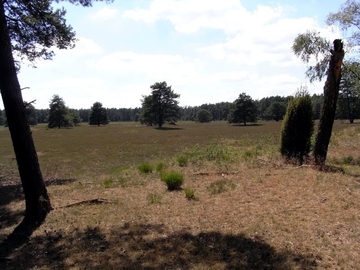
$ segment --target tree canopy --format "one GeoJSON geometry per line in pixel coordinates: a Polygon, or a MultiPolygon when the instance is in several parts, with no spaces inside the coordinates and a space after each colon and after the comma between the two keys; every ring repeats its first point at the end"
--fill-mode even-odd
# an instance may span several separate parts
{"type": "Polygon", "coordinates": [[[63,99],[58,95],[54,95],[51,100],[50,103],[49,107],[50,107],[48,118],[48,127],[51,128],[55,128],[68,127],[72,127],[73,125],[72,116],[69,112],[68,108],[67,108],[63,99]]]}
{"type": "MultiPolygon", "coordinates": [[[[5,17],[11,41],[11,47],[14,54],[22,60],[26,58],[33,63],[37,58],[50,59],[55,55],[51,48],[65,49],[74,48],[76,40],[75,32],[71,26],[66,24],[66,18],[65,20],[66,10],[63,8],[54,10],[52,3],[66,2],[66,0],[56,0],[52,1],[46,0],[8,0],[2,1],[5,17]]],[[[68,0],[70,3],[87,7],[92,6],[92,2],[103,1],[110,3],[113,0],[68,0]]]]}
{"type": "Polygon", "coordinates": [[[198,110],[197,114],[196,121],[202,123],[207,123],[212,121],[212,115],[210,111],[205,109],[202,109],[202,108],[198,110]]]}
{"type": "Polygon", "coordinates": [[[180,111],[179,102],[177,99],[181,96],[174,92],[170,85],[169,87],[165,81],[163,82],[158,82],[150,86],[151,90],[151,94],[147,96],[143,96],[142,103],[142,110],[140,120],[143,124],[152,125],[157,125],[160,129],[165,122],[172,123],[176,123],[180,118],[180,111]]]}
{"type": "Polygon", "coordinates": [[[239,98],[234,101],[234,105],[232,111],[230,112],[228,122],[231,123],[243,123],[245,126],[247,122],[256,122],[256,120],[257,108],[255,103],[250,96],[245,93],[240,93],[239,98]]]}
{"type": "Polygon", "coordinates": [[[100,102],[95,102],[91,108],[91,109],[89,117],[89,124],[91,125],[95,125],[99,126],[102,125],[107,125],[109,122],[109,120],[106,108],[104,108],[100,102]]]}

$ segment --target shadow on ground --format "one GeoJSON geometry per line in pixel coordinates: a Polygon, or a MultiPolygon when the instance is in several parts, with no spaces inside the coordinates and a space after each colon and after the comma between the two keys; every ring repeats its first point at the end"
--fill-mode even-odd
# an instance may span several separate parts
{"type": "Polygon", "coordinates": [[[231,126],[238,127],[251,127],[262,126],[265,124],[253,123],[247,123],[246,125],[242,124],[234,124],[231,126]]]}
{"type": "MultiPolygon", "coordinates": [[[[169,234],[163,225],[137,224],[127,224],[114,230],[103,232],[97,227],[84,230],[75,229],[65,233],[60,231],[46,232],[45,236],[37,236],[32,238],[27,243],[16,249],[8,245],[7,252],[1,249],[0,269],[32,269],[36,268],[53,269],[66,269],[70,268],[83,269],[189,269],[193,268],[206,269],[316,269],[316,261],[299,254],[294,254],[288,251],[278,251],[259,238],[250,238],[243,235],[223,234],[216,232],[208,232],[195,235],[185,231],[181,231],[169,234]]],[[[0,248],[4,248],[1,243],[0,248]]]]}
{"type": "MultiPolygon", "coordinates": [[[[9,203],[16,202],[25,200],[20,179],[12,179],[8,180],[4,179],[0,179],[0,229],[7,227],[13,226],[17,224],[21,221],[24,216],[24,210],[19,211],[15,211],[9,207],[9,203]]],[[[76,181],[76,179],[46,179],[45,182],[46,186],[57,185],[65,185],[72,182],[76,181]]]]}
{"type": "Polygon", "coordinates": [[[167,131],[184,130],[183,128],[175,127],[164,127],[158,128],[159,127],[155,128],[156,130],[167,131]]]}

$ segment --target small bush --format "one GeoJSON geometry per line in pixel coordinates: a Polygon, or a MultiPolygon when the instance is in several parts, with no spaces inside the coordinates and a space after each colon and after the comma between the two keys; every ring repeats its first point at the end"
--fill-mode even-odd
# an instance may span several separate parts
{"type": "Polygon", "coordinates": [[[309,154],[311,146],[311,139],[314,129],[314,123],[312,119],[312,109],[311,98],[305,91],[304,93],[300,93],[290,100],[287,108],[281,132],[281,147],[280,151],[283,157],[284,157],[288,160],[297,160],[301,165],[303,162],[305,157],[309,154]]]}
{"type": "Polygon", "coordinates": [[[161,203],[162,197],[160,194],[154,194],[152,193],[148,195],[147,198],[150,203],[161,203]]]}
{"type": "Polygon", "coordinates": [[[211,194],[216,195],[214,194],[219,194],[229,190],[230,189],[235,189],[236,185],[230,180],[224,179],[220,179],[222,180],[218,180],[210,184],[210,185],[208,188],[211,194]]]}
{"type": "Polygon", "coordinates": [[[157,164],[156,169],[157,172],[162,172],[165,166],[164,163],[161,162],[157,164]]]}
{"type": "Polygon", "coordinates": [[[165,182],[167,186],[169,191],[177,190],[180,189],[181,185],[183,184],[184,178],[183,174],[176,172],[170,172],[166,173],[163,173],[161,176],[161,180],[165,182]]]}
{"type": "Polygon", "coordinates": [[[151,173],[153,170],[153,166],[151,164],[145,163],[143,163],[139,165],[138,168],[140,171],[141,172],[147,174],[147,173],[151,173]]]}
{"type": "Polygon", "coordinates": [[[178,157],[177,160],[180,167],[184,167],[187,166],[188,162],[188,157],[184,155],[182,155],[178,157]]]}
{"type": "Polygon", "coordinates": [[[188,188],[184,189],[185,194],[185,198],[187,198],[189,200],[198,200],[198,199],[195,195],[195,190],[191,189],[186,189],[188,188]]]}

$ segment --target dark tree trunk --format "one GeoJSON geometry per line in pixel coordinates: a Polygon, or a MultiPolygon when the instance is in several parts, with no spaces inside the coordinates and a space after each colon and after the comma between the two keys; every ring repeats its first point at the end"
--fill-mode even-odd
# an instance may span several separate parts
{"type": "Polygon", "coordinates": [[[26,207],[25,217],[43,219],[52,208],[50,202],[40,169],[39,163],[32,136],[31,131],[26,119],[25,109],[15,67],[11,46],[10,39],[5,17],[3,1],[0,1],[0,89],[7,117],[9,127],[22,184],[23,190],[25,195],[26,207]]]}
{"type": "Polygon", "coordinates": [[[329,144],[331,136],[333,124],[335,116],[336,106],[339,92],[339,88],[341,76],[341,67],[344,56],[343,45],[342,40],[336,39],[338,40],[334,40],[334,50],[331,50],[332,55],[329,64],[329,68],[326,82],[324,88],[324,103],[322,108],[318,131],[316,138],[313,152],[315,160],[315,164],[321,167],[325,165],[326,158],[329,144]]]}

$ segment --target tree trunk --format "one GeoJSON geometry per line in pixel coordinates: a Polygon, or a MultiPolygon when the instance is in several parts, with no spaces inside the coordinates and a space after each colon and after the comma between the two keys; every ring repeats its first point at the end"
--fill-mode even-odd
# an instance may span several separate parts
{"type": "Polygon", "coordinates": [[[331,136],[333,123],[334,122],[337,100],[339,92],[339,88],[341,76],[341,67],[344,56],[343,45],[342,40],[336,39],[338,40],[334,40],[334,50],[331,50],[332,55],[329,64],[329,68],[326,82],[324,88],[324,103],[322,108],[318,131],[316,138],[313,152],[315,160],[315,164],[321,167],[325,165],[326,158],[329,144],[331,136]]]}
{"type": "Polygon", "coordinates": [[[40,169],[39,163],[32,136],[31,131],[26,119],[25,109],[12,53],[11,44],[4,11],[3,1],[0,1],[0,85],[1,93],[6,113],[14,150],[22,183],[23,191],[25,195],[26,206],[25,217],[34,218],[45,218],[48,212],[52,209],[40,169]]]}

